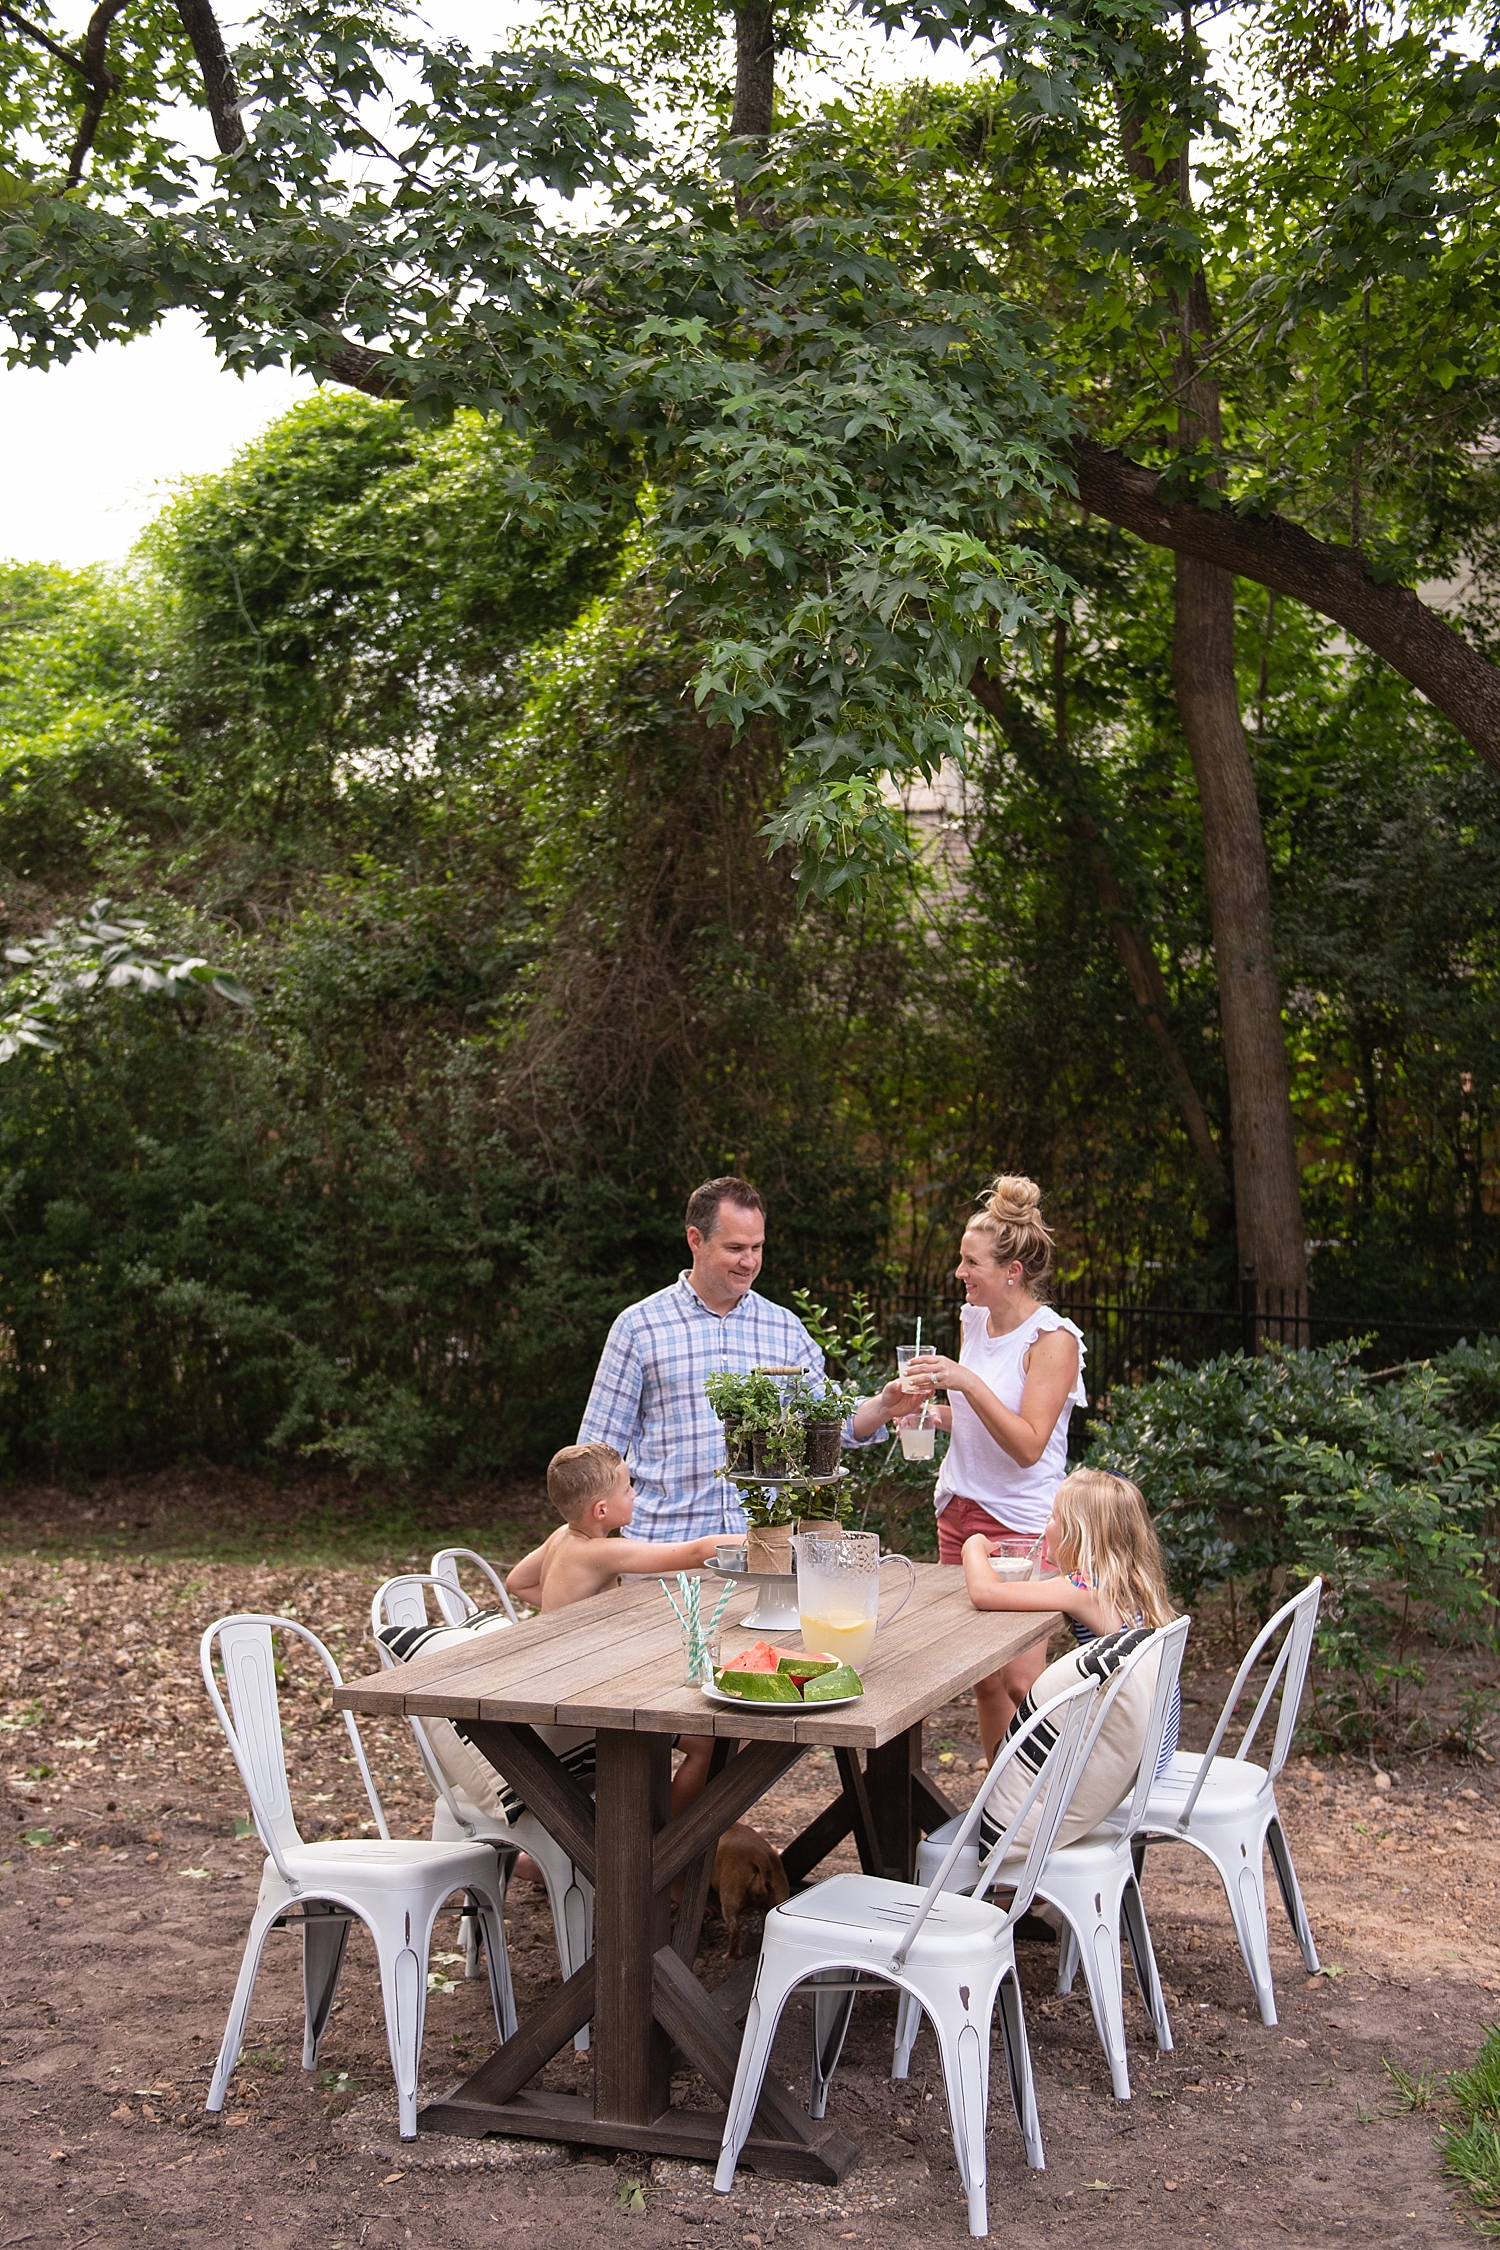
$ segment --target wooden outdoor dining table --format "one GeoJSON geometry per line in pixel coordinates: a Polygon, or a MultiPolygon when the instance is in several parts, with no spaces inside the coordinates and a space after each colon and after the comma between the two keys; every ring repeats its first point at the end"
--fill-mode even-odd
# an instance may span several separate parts
{"type": "MultiPolygon", "coordinates": [[[[754,1964],[712,1995],[692,1973],[718,1837],[814,1746],[834,1750],[840,1793],[781,1854],[794,1888],[851,1832],[864,1870],[910,1880],[917,1838],[955,1811],[921,1767],[923,1719],[1051,1631],[1054,1614],[976,1612],[957,1567],[917,1565],[915,1591],[862,1668],[863,1700],[833,1708],[719,1705],[683,1683],[682,1635],[655,1581],[629,1582],[593,1599],[340,1687],[334,1702],[357,1713],[446,1717],[512,1784],[595,1887],[595,1953],[464,2083],[420,2114],[426,2129],[475,2137],[492,2131],[714,2162],[723,2130],[723,2113],[671,2105],[672,2050],[675,2046],[723,2102],[731,2090],[754,1964]],[[717,1737],[708,1788],[677,1817],[669,1817],[672,1740],[679,1732],[717,1737]],[[529,2087],[528,2082],[592,2019],[593,2098],[529,2087]],[[596,1790],[591,1798],[534,1731],[540,1723],[597,1729],[596,1790]]],[[[761,2171],[827,2182],[839,2180],[859,2151],[853,2142],[818,2124],[769,2081],[743,2161],[761,2171]]],[[[734,1596],[725,1614],[726,1653],[753,1593],[734,1596]]]]}

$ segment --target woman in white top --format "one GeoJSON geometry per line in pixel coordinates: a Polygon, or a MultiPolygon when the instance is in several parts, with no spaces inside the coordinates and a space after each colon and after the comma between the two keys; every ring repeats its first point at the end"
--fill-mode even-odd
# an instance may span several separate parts
{"type": "MultiPolygon", "coordinates": [[[[964,1540],[978,1531],[1036,1539],[1046,1526],[1054,1494],[1066,1475],[1067,1432],[1072,1406],[1087,1403],[1081,1377],[1082,1333],[1044,1302],[1053,1263],[1053,1240],[1040,1215],[1041,1190],[1024,1177],[998,1176],[963,1234],[957,1273],[965,1287],[960,1358],[956,1361],[934,1353],[907,1364],[906,1373],[947,1392],[948,1404],[929,1407],[928,1420],[952,1433],[935,1491],[941,1561],[960,1563],[964,1540]]],[[[978,1723],[987,1758],[992,1757],[1019,1703],[1047,1663],[1044,1642],[976,1685],[978,1723]]]]}

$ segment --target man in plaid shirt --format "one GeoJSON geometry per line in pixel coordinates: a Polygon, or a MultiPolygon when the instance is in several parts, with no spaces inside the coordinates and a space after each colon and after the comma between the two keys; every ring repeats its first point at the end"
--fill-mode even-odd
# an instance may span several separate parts
{"type": "MultiPolygon", "coordinates": [[[[631,1530],[640,1539],[675,1540],[745,1529],[745,1519],[735,1488],[715,1473],[724,1463],[723,1431],[704,1394],[704,1378],[718,1370],[749,1371],[760,1366],[798,1366],[821,1376],[824,1355],[797,1317],[754,1292],[764,1249],[765,1207],[758,1191],[744,1179],[725,1175],[694,1190],[686,1211],[687,1242],[694,1262],[676,1282],[623,1311],[609,1331],[577,1440],[613,1444],[632,1467],[637,1495],[631,1530]]],[[[846,1425],[846,1442],[869,1443],[882,1434],[881,1424],[910,1406],[894,1381],[875,1397],[861,1402],[846,1425]]]]}

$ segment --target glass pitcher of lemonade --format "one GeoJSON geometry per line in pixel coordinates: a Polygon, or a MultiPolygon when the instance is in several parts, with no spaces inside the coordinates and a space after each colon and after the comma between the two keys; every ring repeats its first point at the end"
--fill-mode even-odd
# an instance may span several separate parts
{"type": "Polygon", "coordinates": [[[801,1630],[805,1651],[837,1658],[858,1670],[868,1658],[877,1633],[881,1564],[897,1562],[907,1573],[907,1585],[890,1618],[900,1613],[915,1587],[915,1571],[907,1556],[880,1553],[878,1535],[869,1531],[831,1536],[804,1533],[794,1538],[801,1630]]]}

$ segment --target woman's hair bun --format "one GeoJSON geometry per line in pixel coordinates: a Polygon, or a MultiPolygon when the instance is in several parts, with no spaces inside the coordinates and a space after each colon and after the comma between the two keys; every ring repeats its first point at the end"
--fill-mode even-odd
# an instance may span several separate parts
{"type": "Polygon", "coordinates": [[[985,1199],[985,1206],[989,1214],[998,1221],[1011,1224],[1023,1224],[1035,1220],[1039,1212],[1042,1198],[1040,1188],[1031,1180],[1022,1176],[1000,1175],[993,1179],[985,1199]]]}

